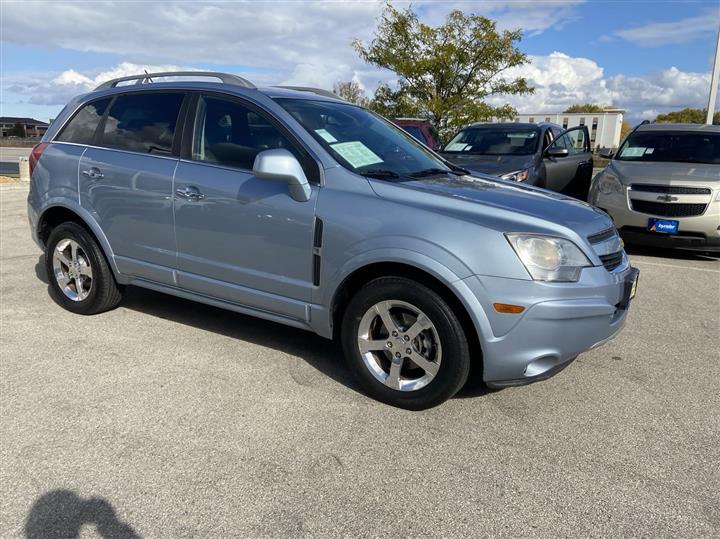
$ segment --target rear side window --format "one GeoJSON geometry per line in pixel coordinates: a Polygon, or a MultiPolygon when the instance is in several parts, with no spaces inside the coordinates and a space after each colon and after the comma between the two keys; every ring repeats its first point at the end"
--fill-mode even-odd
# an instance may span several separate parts
{"type": "Polygon", "coordinates": [[[110,97],[92,102],[82,107],[64,128],[56,138],[57,141],[81,144],[92,144],[95,132],[104,113],[111,100],[110,97]]]}
{"type": "Polygon", "coordinates": [[[162,93],[154,92],[128,94],[117,97],[110,110],[106,120],[101,142],[103,146],[125,150],[157,154],[171,154],[178,116],[184,95],[180,93],[162,93]]]}

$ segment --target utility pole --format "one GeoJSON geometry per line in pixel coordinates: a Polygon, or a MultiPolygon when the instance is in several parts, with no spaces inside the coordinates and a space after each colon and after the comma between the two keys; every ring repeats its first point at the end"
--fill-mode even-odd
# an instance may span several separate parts
{"type": "Polygon", "coordinates": [[[720,75],[720,27],[718,33],[714,61],[714,65],[711,76],[711,84],[707,111],[706,124],[712,124],[713,120],[716,99],[718,86],[718,79],[720,75]]]}

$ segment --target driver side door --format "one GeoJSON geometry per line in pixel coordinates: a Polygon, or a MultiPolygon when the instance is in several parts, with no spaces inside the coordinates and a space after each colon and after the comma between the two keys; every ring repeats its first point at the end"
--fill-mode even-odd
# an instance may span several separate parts
{"type": "Polygon", "coordinates": [[[545,187],[554,191],[563,192],[580,184],[586,179],[588,184],[592,173],[592,154],[590,150],[589,136],[587,126],[579,126],[562,132],[547,149],[543,157],[546,173],[546,180],[545,187]],[[566,157],[553,157],[548,155],[547,150],[552,148],[563,148],[569,150],[566,157]]]}

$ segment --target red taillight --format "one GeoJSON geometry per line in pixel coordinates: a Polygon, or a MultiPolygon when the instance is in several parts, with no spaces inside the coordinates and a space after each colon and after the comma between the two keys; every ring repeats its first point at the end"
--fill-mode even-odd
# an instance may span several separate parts
{"type": "Polygon", "coordinates": [[[47,143],[38,143],[32,150],[29,157],[29,168],[30,176],[32,176],[34,169],[40,158],[44,150],[47,146],[47,143]]]}

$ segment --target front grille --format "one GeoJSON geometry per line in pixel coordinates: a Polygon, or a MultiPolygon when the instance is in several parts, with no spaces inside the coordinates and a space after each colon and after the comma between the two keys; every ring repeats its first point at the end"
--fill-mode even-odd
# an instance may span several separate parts
{"type": "Polygon", "coordinates": [[[712,194],[712,190],[708,188],[677,186],[650,185],[642,184],[632,184],[630,188],[634,191],[669,194],[693,194],[708,195],[712,194]]]}
{"type": "Polygon", "coordinates": [[[616,231],[614,227],[609,228],[594,234],[588,236],[588,241],[591,243],[598,243],[606,240],[611,238],[616,235],[616,231]]]}
{"type": "Polygon", "coordinates": [[[667,217],[686,217],[702,215],[707,205],[702,203],[698,204],[692,203],[666,203],[647,201],[643,200],[631,199],[632,209],[642,213],[667,217]]]}
{"type": "Polygon", "coordinates": [[[618,251],[618,252],[606,255],[601,255],[600,259],[607,271],[611,271],[618,267],[622,264],[623,260],[623,251],[618,251]]]}

